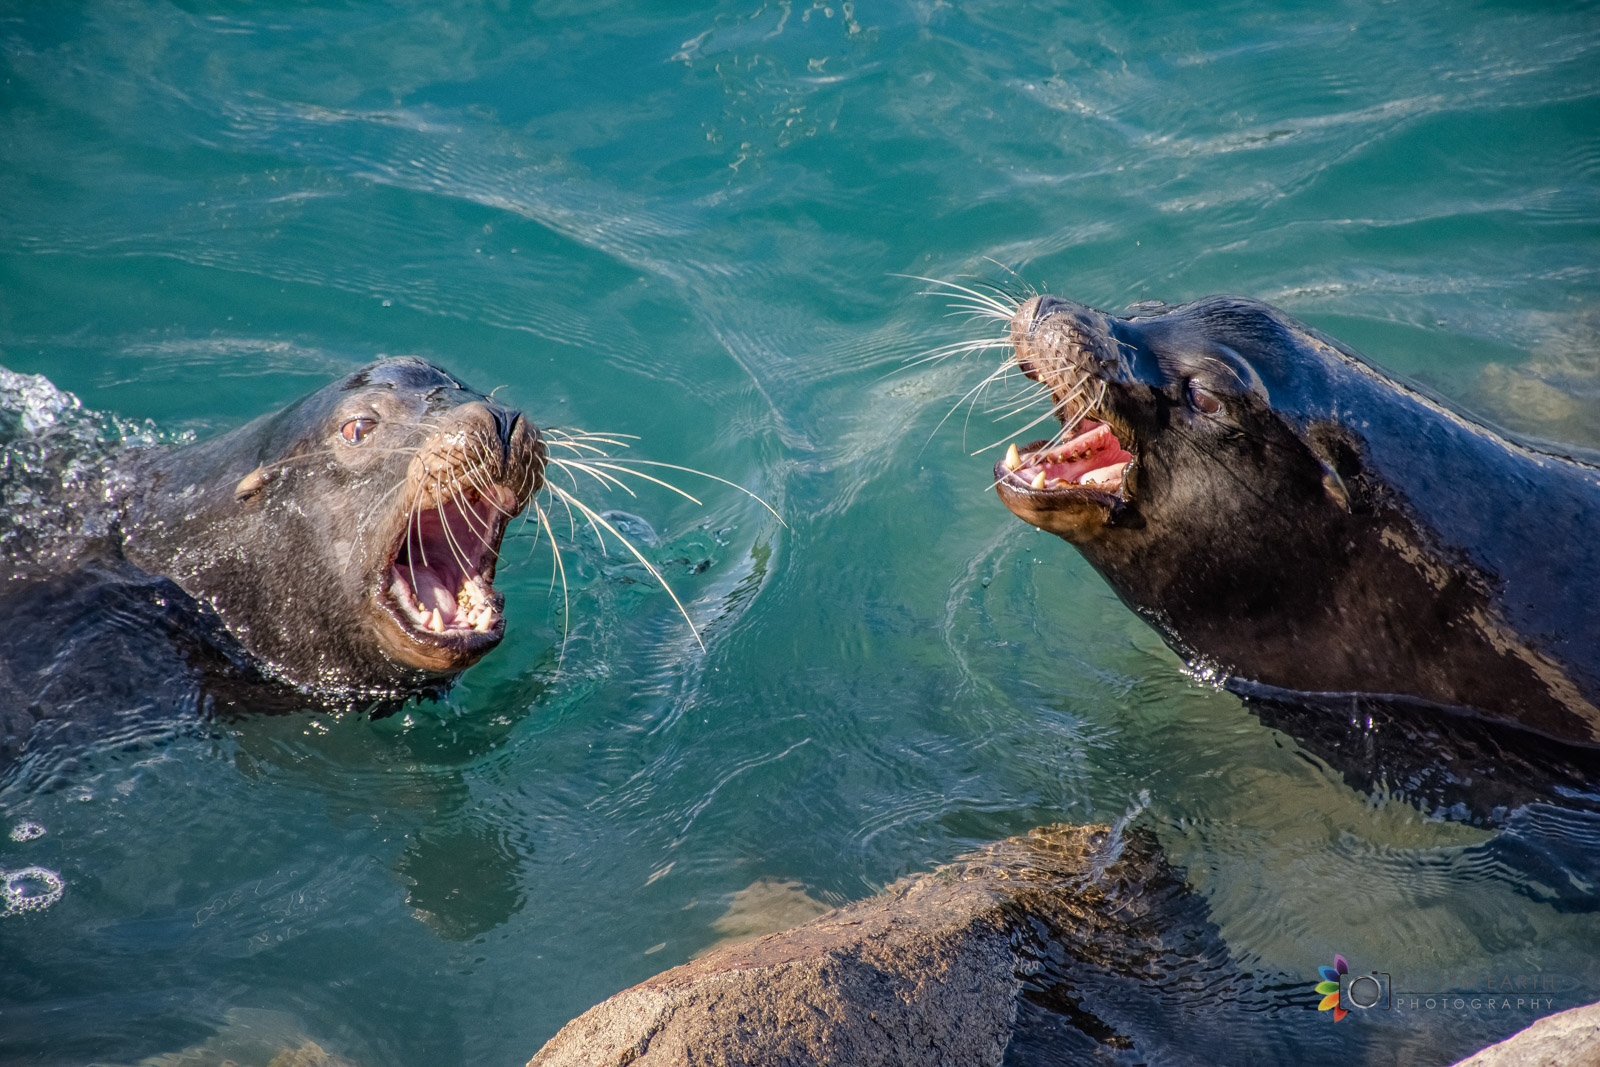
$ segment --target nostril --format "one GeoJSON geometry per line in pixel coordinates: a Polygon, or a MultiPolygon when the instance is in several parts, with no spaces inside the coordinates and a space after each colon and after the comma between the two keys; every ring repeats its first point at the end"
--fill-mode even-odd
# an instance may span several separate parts
{"type": "Polygon", "coordinates": [[[1040,296],[1034,311],[1033,319],[1029,326],[1030,333],[1045,319],[1055,313],[1071,306],[1070,302],[1051,295],[1046,294],[1040,296]]]}
{"type": "Polygon", "coordinates": [[[495,407],[490,410],[496,425],[496,431],[502,446],[502,459],[509,459],[511,450],[511,440],[518,422],[523,415],[518,411],[495,407]]]}

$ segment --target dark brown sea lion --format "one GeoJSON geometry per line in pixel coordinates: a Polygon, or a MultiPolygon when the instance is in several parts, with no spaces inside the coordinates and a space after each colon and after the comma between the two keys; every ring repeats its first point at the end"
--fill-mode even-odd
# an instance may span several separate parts
{"type": "Polygon", "coordinates": [[[180,447],[101,448],[93,431],[62,432],[67,421],[9,443],[0,480],[0,617],[7,635],[0,661],[0,769],[39,736],[104,737],[135,721],[169,721],[179,709],[262,708],[387,703],[440,690],[499,643],[504,634],[503,597],[492,585],[505,528],[543,484],[546,456],[540,433],[528,420],[420,358],[396,358],[373,363],[283,409],[214,439],[180,447]]]}
{"type": "Polygon", "coordinates": [[[1017,516],[1072,543],[1130,606],[1152,623],[1180,655],[1246,694],[1309,696],[1327,703],[1361,697],[1471,712],[1569,742],[1600,744],[1600,462],[1572,451],[1519,444],[1384,373],[1341,344],[1258,302],[1223,297],[1124,318],[1046,295],[1026,300],[1009,318],[1009,338],[1020,370],[1047,388],[1063,430],[1053,439],[1014,449],[994,468],[999,497],[1017,516]]]}
{"type": "Polygon", "coordinates": [[[543,482],[544,452],[537,430],[518,412],[501,406],[424,360],[402,357],[372,364],[284,409],[211,441],[148,457],[138,467],[139,490],[124,512],[122,548],[127,558],[148,572],[168,577],[211,608],[270,673],[316,691],[383,695],[423,689],[454,677],[498,644],[504,635],[503,597],[492,584],[503,531],[543,482]]]}

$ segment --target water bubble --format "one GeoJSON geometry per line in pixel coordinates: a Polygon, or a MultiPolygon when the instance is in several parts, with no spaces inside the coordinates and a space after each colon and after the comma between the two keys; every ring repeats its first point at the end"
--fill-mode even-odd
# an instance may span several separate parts
{"type": "Polygon", "coordinates": [[[32,840],[42,836],[47,832],[45,828],[35,823],[23,822],[14,826],[9,835],[12,841],[21,843],[32,840]]]}
{"type": "Polygon", "coordinates": [[[64,882],[60,875],[43,867],[32,866],[9,872],[0,871],[0,917],[48,908],[60,899],[64,890],[64,882]]]}

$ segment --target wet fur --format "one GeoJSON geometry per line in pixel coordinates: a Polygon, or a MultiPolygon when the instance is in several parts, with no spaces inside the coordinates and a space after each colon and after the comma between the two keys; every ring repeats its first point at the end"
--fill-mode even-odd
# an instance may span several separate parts
{"type": "MultiPolygon", "coordinates": [[[[1262,303],[1213,297],[1154,317],[1117,318],[1060,300],[1047,306],[1095,339],[1108,388],[1103,416],[1133,435],[1136,478],[1131,501],[1095,513],[1004,490],[1001,497],[1023,518],[1070,540],[1130,606],[1147,618],[1186,659],[1237,679],[1286,692],[1359,694],[1468,711],[1568,741],[1600,744],[1600,469],[1590,459],[1513,442],[1420,391],[1387,376],[1353,352],[1262,303]],[[1191,379],[1225,401],[1221,416],[1206,416],[1185,401],[1191,379]]],[[[1043,382],[1072,368],[1040,366],[1043,382]]],[[[1017,359],[1040,359],[1025,341],[1017,359]]]]}

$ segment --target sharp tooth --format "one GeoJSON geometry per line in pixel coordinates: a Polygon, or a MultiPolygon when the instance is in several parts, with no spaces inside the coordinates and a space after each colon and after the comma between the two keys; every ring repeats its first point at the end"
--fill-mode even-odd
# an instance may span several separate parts
{"type": "Polygon", "coordinates": [[[493,616],[492,612],[485,611],[474,625],[474,629],[479,632],[487,632],[493,621],[493,616]]]}
{"type": "Polygon", "coordinates": [[[1021,459],[1016,445],[1013,442],[1009,447],[1004,460],[1005,467],[1009,470],[1016,471],[1021,465],[1021,459]]]}
{"type": "Polygon", "coordinates": [[[1031,488],[1036,489],[1041,489],[1045,487],[1046,481],[1046,477],[1045,473],[1042,469],[1035,477],[1031,484],[1031,488]]]}
{"type": "Polygon", "coordinates": [[[438,609],[433,609],[427,625],[430,630],[435,633],[442,633],[444,629],[442,617],[438,609]]]}

